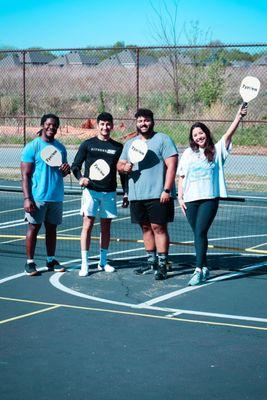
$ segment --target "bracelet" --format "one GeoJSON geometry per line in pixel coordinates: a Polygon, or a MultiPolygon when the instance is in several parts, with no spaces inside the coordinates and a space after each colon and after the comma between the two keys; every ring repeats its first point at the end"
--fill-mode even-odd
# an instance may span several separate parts
{"type": "Polygon", "coordinates": [[[30,197],[25,197],[24,200],[30,199],[30,197]]]}

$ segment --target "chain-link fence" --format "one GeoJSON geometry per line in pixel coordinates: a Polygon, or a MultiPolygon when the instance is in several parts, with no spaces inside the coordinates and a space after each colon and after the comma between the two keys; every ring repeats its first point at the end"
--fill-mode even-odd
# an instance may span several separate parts
{"type": "Polygon", "coordinates": [[[250,191],[267,192],[266,183],[266,100],[267,45],[226,45],[224,46],[200,46],[123,48],[34,50],[20,51],[0,51],[0,154],[1,158],[0,179],[5,181],[20,180],[19,164],[22,147],[37,134],[42,114],[50,112],[58,114],[62,123],[57,137],[67,146],[71,163],[79,144],[85,139],[95,134],[95,117],[104,110],[112,113],[115,120],[114,137],[122,141],[135,127],[133,116],[137,107],[152,108],[156,121],[156,129],[169,134],[176,142],[180,151],[187,145],[189,127],[194,121],[203,120],[211,129],[216,140],[222,135],[232,120],[241,101],[239,89],[242,78],[248,75],[257,76],[261,82],[260,94],[249,106],[248,114],[234,139],[234,151],[226,166],[228,188],[236,192],[250,191]]]}
{"type": "MultiPolygon", "coordinates": [[[[0,51],[0,164],[1,252],[20,253],[25,251],[25,225],[20,184],[20,157],[24,145],[35,137],[40,128],[40,120],[43,114],[54,113],[60,117],[61,125],[56,137],[67,147],[69,164],[71,164],[80,142],[96,134],[96,116],[104,110],[113,114],[115,123],[113,137],[118,140],[124,141],[128,134],[135,131],[134,113],[138,107],[152,108],[155,116],[156,130],[165,132],[173,138],[181,153],[188,144],[189,128],[193,122],[200,120],[209,126],[216,140],[225,132],[233,119],[241,102],[239,91],[241,80],[248,75],[256,76],[262,82],[259,96],[249,104],[248,114],[235,135],[233,151],[226,163],[226,178],[231,201],[221,204],[216,220],[211,230],[212,251],[241,251],[265,255],[266,241],[266,177],[267,173],[266,140],[266,85],[267,45],[222,46],[125,48],[28,50],[24,51],[0,51]]],[[[58,252],[65,256],[78,257],[81,221],[79,213],[81,193],[68,176],[65,180],[66,197],[64,204],[63,224],[58,232],[58,252]]],[[[116,254],[123,251],[128,242],[135,248],[138,255],[140,233],[138,227],[132,226],[129,230],[129,210],[119,207],[119,216],[112,225],[113,230],[110,251],[116,254]]],[[[188,246],[192,245],[192,235],[185,218],[177,211],[175,224],[170,224],[170,235],[173,246],[172,251],[188,252],[188,246]]],[[[99,223],[95,226],[92,251],[96,253],[100,234],[99,223]]],[[[38,240],[37,254],[44,254],[43,241],[38,240]]],[[[45,238],[41,231],[39,239],[45,238]]]]}

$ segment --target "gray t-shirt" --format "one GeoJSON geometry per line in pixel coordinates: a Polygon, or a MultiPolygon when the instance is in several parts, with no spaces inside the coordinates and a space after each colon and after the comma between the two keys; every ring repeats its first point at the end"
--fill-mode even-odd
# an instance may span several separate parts
{"type": "MultiPolygon", "coordinates": [[[[156,131],[153,136],[146,141],[148,148],[145,158],[141,162],[134,164],[131,173],[128,175],[129,179],[129,188],[128,192],[129,200],[139,200],[156,199],[160,197],[164,188],[166,168],[164,160],[179,153],[174,142],[168,135],[156,131]]],[[[128,154],[129,147],[133,141],[139,138],[135,137],[127,141],[124,146],[120,159],[129,161],[128,154]]],[[[176,189],[174,184],[170,195],[175,198],[176,196],[176,189]]]]}

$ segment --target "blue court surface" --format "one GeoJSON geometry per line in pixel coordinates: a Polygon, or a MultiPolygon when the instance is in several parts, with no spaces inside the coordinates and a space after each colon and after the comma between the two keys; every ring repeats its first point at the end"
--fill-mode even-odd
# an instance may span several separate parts
{"type": "Polygon", "coordinates": [[[113,274],[96,270],[99,241],[99,221],[96,221],[90,255],[90,275],[84,279],[78,276],[80,265],[79,237],[81,229],[81,218],[79,214],[80,196],[70,195],[65,198],[63,225],[58,228],[58,258],[67,268],[66,273],[50,273],[45,271],[45,252],[44,231],[40,232],[36,253],[36,261],[42,272],[41,276],[29,277],[24,275],[26,225],[23,219],[21,194],[2,192],[0,203],[0,240],[1,259],[0,263],[1,387],[1,400],[61,399],[120,400],[128,399],[163,400],[217,399],[226,400],[267,400],[267,301],[266,290],[267,286],[266,201],[250,196],[245,204],[222,202],[218,214],[210,232],[208,259],[212,277],[205,284],[195,287],[186,286],[194,268],[194,251],[191,232],[179,209],[176,209],[176,219],[169,227],[171,241],[170,258],[172,264],[166,281],[155,281],[153,273],[142,276],[135,275],[133,270],[145,261],[145,253],[139,228],[130,223],[128,209],[121,209],[118,196],[118,218],[113,221],[109,260],[116,270],[113,274]]]}

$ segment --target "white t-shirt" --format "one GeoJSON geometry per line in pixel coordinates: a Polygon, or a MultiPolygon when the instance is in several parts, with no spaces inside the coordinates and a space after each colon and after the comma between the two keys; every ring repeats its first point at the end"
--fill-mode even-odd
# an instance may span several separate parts
{"type": "Polygon", "coordinates": [[[178,171],[178,175],[184,177],[183,182],[183,197],[185,202],[189,202],[197,200],[214,198],[219,197],[227,197],[227,193],[223,165],[232,147],[231,143],[227,150],[225,146],[225,139],[223,135],[220,141],[215,144],[215,158],[213,162],[208,162],[203,149],[199,149],[199,152],[194,152],[191,148],[187,148],[182,155],[179,164],[178,171]]]}

